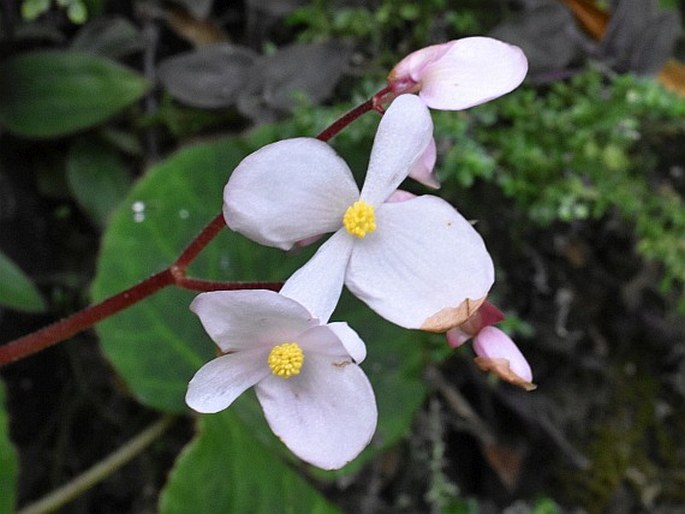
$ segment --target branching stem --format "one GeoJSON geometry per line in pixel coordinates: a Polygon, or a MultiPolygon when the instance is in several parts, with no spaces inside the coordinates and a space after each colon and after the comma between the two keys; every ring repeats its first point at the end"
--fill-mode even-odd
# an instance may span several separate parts
{"type": "MultiPolygon", "coordinates": [[[[187,267],[221,231],[225,226],[223,214],[219,213],[190,243],[177,259],[166,269],[119,293],[32,333],[9,342],[0,347],[0,367],[38,352],[67,339],[126,308],[135,304],[163,288],[172,285],[195,291],[207,291],[262,288],[278,291],[282,284],[278,282],[218,282],[186,277],[187,267]]],[[[382,105],[392,94],[390,88],[386,87],[377,93],[373,97],[346,113],[319,134],[317,138],[322,141],[328,141],[363,114],[370,111],[384,112],[382,105]]]]}

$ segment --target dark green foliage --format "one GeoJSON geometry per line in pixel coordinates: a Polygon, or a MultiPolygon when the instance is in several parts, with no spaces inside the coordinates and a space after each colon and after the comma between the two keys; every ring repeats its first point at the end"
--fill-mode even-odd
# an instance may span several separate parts
{"type": "Polygon", "coordinates": [[[67,135],[102,123],[143,96],[150,85],[142,76],[107,59],[78,52],[54,51],[36,51],[13,57],[0,63],[0,123],[12,132],[25,137],[42,138],[52,138],[67,135]]]}

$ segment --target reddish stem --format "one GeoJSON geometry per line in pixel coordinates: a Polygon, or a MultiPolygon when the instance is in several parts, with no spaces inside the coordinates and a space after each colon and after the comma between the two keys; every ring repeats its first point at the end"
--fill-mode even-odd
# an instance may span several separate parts
{"type": "MultiPolygon", "coordinates": [[[[267,289],[278,291],[283,284],[279,282],[217,282],[185,277],[186,269],[205,247],[218,235],[225,225],[223,214],[219,213],[190,243],[172,265],[166,269],[119,293],[39,330],[0,346],[0,367],[35,353],[69,338],[102,320],[140,301],[161,289],[172,284],[184,288],[196,291],[207,291],[245,289],[267,289]]],[[[391,92],[390,88],[386,87],[368,100],[345,114],[317,136],[320,141],[327,141],[363,114],[374,109],[383,114],[382,103],[391,92]]]]}
{"type": "Polygon", "coordinates": [[[381,104],[384,98],[390,91],[390,87],[388,86],[377,93],[370,99],[349,111],[339,118],[317,136],[317,139],[326,142],[339,133],[343,129],[362,115],[372,110],[378,110],[382,115],[383,111],[381,104]]]}
{"type": "Polygon", "coordinates": [[[199,235],[194,239],[191,242],[177,259],[172,266],[184,271],[187,267],[197,256],[220,232],[226,226],[224,220],[223,213],[219,213],[209,224],[208,223],[199,235]]]}
{"type": "Polygon", "coordinates": [[[213,291],[220,291],[246,289],[266,289],[276,291],[281,289],[283,282],[220,282],[185,277],[181,278],[177,278],[174,284],[178,287],[194,291],[204,292],[213,291]]]}
{"type": "Polygon", "coordinates": [[[128,289],[99,303],[86,308],[70,316],[45,327],[37,331],[0,346],[0,366],[4,365],[30,355],[71,337],[101,320],[149,296],[160,289],[174,283],[174,275],[167,269],[156,274],[128,289]]]}

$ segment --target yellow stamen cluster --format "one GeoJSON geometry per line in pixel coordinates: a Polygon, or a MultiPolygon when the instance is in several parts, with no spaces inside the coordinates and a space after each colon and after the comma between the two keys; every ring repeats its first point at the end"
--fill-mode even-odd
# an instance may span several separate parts
{"type": "Polygon", "coordinates": [[[268,364],[273,374],[286,379],[296,375],[300,373],[304,359],[304,354],[302,350],[295,342],[291,343],[285,343],[274,347],[271,351],[268,357],[268,364]]]}
{"type": "Polygon", "coordinates": [[[357,201],[348,208],[343,217],[343,225],[349,233],[359,238],[364,238],[370,232],[376,230],[374,207],[363,201],[357,201]]]}

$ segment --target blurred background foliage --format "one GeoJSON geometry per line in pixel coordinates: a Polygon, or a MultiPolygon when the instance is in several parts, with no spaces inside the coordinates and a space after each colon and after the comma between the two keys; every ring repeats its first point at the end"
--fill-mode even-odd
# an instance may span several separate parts
{"type": "MultiPolygon", "coordinates": [[[[502,326],[512,333],[531,362],[539,389],[533,393],[518,392],[475,371],[469,347],[452,352],[440,337],[399,330],[379,320],[346,296],[335,316],[350,321],[370,346],[365,368],[377,392],[381,419],[377,438],[360,459],[339,473],[320,473],[295,462],[269,432],[251,395],[223,414],[194,421],[182,404],[186,380],[215,350],[187,309],[192,293],[168,290],[101,324],[97,330],[1,370],[7,393],[0,396],[0,513],[29,504],[85,470],[167,412],[177,416],[171,428],[145,453],[64,508],[64,512],[423,512],[444,513],[681,512],[684,504],[685,356],[685,168],[685,74],[681,62],[682,1],[670,0],[426,0],[312,0],[176,1],[26,0],[3,2],[0,21],[0,333],[6,342],[130,285],[169,264],[193,236],[219,211],[222,187],[235,164],[248,153],[278,138],[317,134],[339,116],[380,89],[390,68],[405,54],[424,46],[474,34],[489,34],[521,46],[531,61],[527,83],[502,99],[459,113],[433,112],[442,195],[477,224],[496,261],[498,279],[490,299],[508,314],[502,326]]],[[[312,252],[287,257],[227,233],[216,240],[190,270],[200,278],[282,280],[312,252]]],[[[372,112],[331,140],[359,177],[364,171],[378,117],[372,112]]]]}

